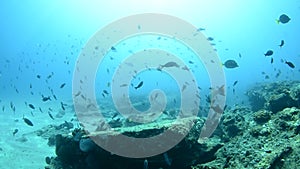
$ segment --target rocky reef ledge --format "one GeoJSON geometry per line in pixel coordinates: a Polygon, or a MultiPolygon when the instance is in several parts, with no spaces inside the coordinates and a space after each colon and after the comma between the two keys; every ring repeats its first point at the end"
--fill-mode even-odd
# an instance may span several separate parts
{"type": "MultiPolygon", "coordinates": [[[[186,121],[194,120],[194,125],[187,136],[177,145],[165,153],[145,159],[124,158],[110,153],[95,145],[92,140],[87,136],[92,133],[86,134],[80,129],[76,129],[70,134],[56,134],[54,143],[57,157],[46,157],[47,169],[102,169],[100,168],[110,169],[206,169],[239,168],[284,169],[296,169],[300,163],[300,109],[299,105],[300,95],[300,82],[282,82],[284,83],[261,84],[249,90],[247,94],[251,102],[252,107],[236,106],[226,109],[219,125],[213,136],[203,143],[199,144],[197,140],[206,118],[191,119],[187,118],[183,119],[177,123],[175,128],[171,129],[175,133],[180,133],[186,130],[186,121]],[[145,160],[147,160],[147,166],[145,166],[145,160]]],[[[120,133],[134,137],[150,137],[158,134],[170,128],[174,127],[174,120],[163,120],[154,124],[151,123],[134,126],[117,128],[120,133]]]]}
{"type": "Polygon", "coordinates": [[[271,111],[275,113],[284,109],[284,108],[291,107],[299,107],[300,103],[300,82],[298,81],[284,81],[280,82],[272,83],[259,84],[247,91],[247,95],[251,104],[252,108],[252,110],[256,111],[262,109],[270,110],[271,111]]]}

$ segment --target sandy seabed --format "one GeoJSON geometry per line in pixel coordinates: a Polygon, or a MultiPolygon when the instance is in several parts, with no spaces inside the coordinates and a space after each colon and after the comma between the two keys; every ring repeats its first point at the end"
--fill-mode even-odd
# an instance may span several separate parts
{"type": "MultiPolygon", "coordinates": [[[[64,121],[70,121],[70,119],[74,118],[74,113],[66,112],[64,116],[60,118],[51,119],[47,113],[45,112],[42,113],[37,110],[33,111],[33,116],[29,113],[24,116],[29,119],[35,126],[30,126],[26,124],[23,120],[23,114],[15,114],[8,112],[0,112],[0,128],[1,126],[0,135],[0,168],[19,169],[26,169],[30,168],[35,169],[44,169],[46,165],[45,158],[47,156],[55,156],[55,146],[51,147],[47,144],[48,140],[37,135],[35,132],[40,129],[49,125],[58,125],[64,123],[64,121]],[[13,133],[17,128],[18,131],[14,136],[13,133]]],[[[49,105],[48,103],[44,109],[48,109],[49,105]]],[[[26,111],[28,112],[28,109],[24,109],[24,113],[26,111]]],[[[20,110],[17,112],[23,112],[20,110]]],[[[55,116],[55,113],[52,114],[55,116]]]]}

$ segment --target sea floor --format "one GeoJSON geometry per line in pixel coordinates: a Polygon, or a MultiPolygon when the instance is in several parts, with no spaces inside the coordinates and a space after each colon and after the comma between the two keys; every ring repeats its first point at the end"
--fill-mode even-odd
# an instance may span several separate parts
{"type": "MultiPolygon", "coordinates": [[[[203,126],[205,118],[201,117],[192,129],[187,137],[164,155],[148,158],[147,164],[149,169],[155,168],[168,169],[185,169],[192,168],[196,169],[207,168],[287,168],[285,169],[295,168],[300,160],[300,150],[299,146],[300,128],[300,82],[296,81],[292,82],[280,82],[265,84],[259,84],[246,92],[250,102],[249,106],[235,105],[229,105],[225,110],[219,125],[214,134],[206,143],[197,143],[200,130],[203,126]],[[166,160],[165,156],[169,156],[170,160],[166,160]],[[170,162],[172,158],[174,162],[170,162]]],[[[72,102],[66,102],[66,109],[62,111],[59,104],[46,104],[41,109],[46,110],[52,107],[53,109],[52,113],[53,119],[45,112],[35,110],[24,115],[33,123],[33,126],[26,124],[23,119],[23,114],[19,113],[28,111],[28,109],[19,109],[17,114],[5,112],[0,114],[0,168],[12,168],[21,169],[25,168],[42,169],[46,166],[50,169],[59,169],[66,162],[69,169],[87,165],[86,161],[88,157],[99,158],[104,156],[106,160],[102,161],[106,169],[127,169],[123,166],[132,166],[126,168],[135,169],[143,168],[143,160],[123,158],[109,153],[100,154],[104,151],[97,150],[96,156],[88,152],[82,152],[79,154],[71,154],[77,160],[73,161],[63,156],[65,153],[69,154],[68,149],[63,149],[72,143],[71,150],[81,151],[78,139],[87,139],[84,137],[75,139],[72,133],[75,128],[80,128],[79,123],[76,118],[73,107],[72,102]],[[55,144],[56,134],[62,134],[60,145],[55,144]],[[58,145],[61,149],[59,156],[56,151],[58,145]],[[49,157],[46,164],[46,157],[49,157]],[[68,160],[60,161],[65,158],[68,160]]],[[[119,119],[115,118],[111,123],[124,132],[133,136],[139,136],[147,134],[155,134],[158,128],[164,130],[170,121],[163,119],[158,123],[157,128],[150,129],[149,124],[146,132],[142,131],[140,125],[136,131],[130,126],[123,126],[118,123],[119,119]],[[130,128],[130,132],[126,131],[130,128]]],[[[180,133],[180,129],[185,130],[184,125],[180,124],[179,130],[172,130],[180,133]]]]}
{"type": "MultiPolygon", "coordinates": [[[[23,114],[16,114],[5,112],[0,113],[0,128],[1,126],[0,135],[0,168],[22,169],[26,169],[30,168],[35,169],[44,169],[46,164],[45,159],[46,156],[55,156],[55,146],[48,146],[47,139],[37,135],[37,131],[41,129],[50,125],[57,125],[62,124],[66,121],[73,119],[75,114],[71,111],[67,111],[62,117],[56,118],[54,113],[54,120],[49,117],[47,113],[42,113],[38,111],[34,111],[33,116],[29,113],[27,113],[25,117],[31,120],[34,126],[30,126],[25,123],[22,118],[23,114]],[[16,129],[19,131],[15,134],[13,134],[16,129]]],[[[19,112],[25,112],[29,110],[25,108],[23,110],[19,110],[19,112]]],[[[47,104],[44,109],[47,109],[51,105],[47,104]]],[[[53,108],[58,106],[56,105],[52,105],[53,108]]]]}

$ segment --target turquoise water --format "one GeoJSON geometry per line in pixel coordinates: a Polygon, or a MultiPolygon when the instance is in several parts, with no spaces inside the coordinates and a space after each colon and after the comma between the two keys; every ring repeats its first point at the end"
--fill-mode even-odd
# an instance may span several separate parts
{"type": "Polygon", "coordinates": [[[299,4],[295,1],[284,2],[276,1],[247,1],[243,2],[235,1],[229,1],[223,4],[219,2],[204,2],[190,1],[181,6],[174,4],[153,2],[139,3],[135,0],[128,4],[137,5],[122,8],[123,2],[119,1],[100,3],[92,1],[86,4],[81,1],[74,3],[68,1],[60,2],[42,2],[24,1],[21,6],[18,1],[1,2],[1,17],[2,21],[1,36],[1,54],[1,84],[4,89],[1,93],[2,97],[10,97],[27,96],[30,90],[29,83],[33,83],[35,92],[45,90],[45,86],[37,84],[36,74],[40,74],[44,77],[54,72],[53,80],[49,80],[49,86],[58,87],[62,83],[67,83],[65,89],[58,94],[65,98],[71,98],[71,81],[75,63],[81,49],[92,35],[101,28],[109,23],[125,16],[145,12],[160,12],[176,16],[189,22],[197,27],[206,29],[203,33],[208,37],[213,37],[220,60],[235,59],[241,67],[232,71],[225,69],[227,84],[231,85],[235,80],[240,80],[236,90],[244,90],[249,85],[256,82],[265,81],[264,76],[260,74],[263,71],[270,75],[269,81],[279,80],[274,77],[276,73],[274,69],[280,69],[282,73],[279,79],[299,79],[299,52],[297,48],[297,41],[300,36],[297,32],[299,28],[299,4]],[[292,20],[287,24],[278,24],[274,21],[285,12],[292,20]],[[262,55],[269,49],[274,50],[274,63],[270,65],[270,58],[266,58],[262,55]],[[281,63],[280,58],[293,62],[297,67],[293,70],[281,63]],[[278,47],[281,40],[286,40],[283,49],[278,47]],[[15,93],[15,88],[19,90],[19,94],[15,93]],[[243,58],[238,58],[240,53],[243,58]]]}
{"type": "Polygon", "coordinates": [[[123,1],[99,3],[93,2],[85,3],[80,1],[73,3],[68,1],[60,2],[42,2],[24,1],[21,6],[16,0],[9,2],[1,2],[1,17],[2,21],[1,36],[1,65],[1,84],[4,89],[1,93],[2,97],[17,97],[21,95],[26,96],[29,92],[28,86],[31,82],[35,87],[35,92],[45,90],[45,86],[39,84],[35,76],[39,73],[44,77],[54,72],[54,78],[49,81],[49,86],[58,86],[63,82],[67,83],[65,89],[58,94],[65,98],[71,98],[71,81],[75,63],[81,49],[92,35],[101,28],[109,23],[125,16],[145,12],[160,12],[176,16],[189,22],[197,27],[206,29],[203,33],[208,37],[213,37],[219,57],[222,61],[233,58],[237,61],[240,67],[234,70],[225,70],[228,86],[236,80],[240,80],[236,90],[244,90],[249,85],[256,82],[265,81],[264,76],[260,74],[263,71],[270,75],[269,81],[279,80],[274,78],[276,73],[274,69],[280,69],[282,73],[279,79],[299,79],[299,51],[297,51],[297,41],[300,36],[297,32],[299,28],[299,6],[297,1],[282,2],[278,1],[247,1],[243,2],[235,1],[229,1],[223,4],[214,0],[210,3],[191,1],[180,5],[164,3],[153,2],[139,3],[133,0],[131,4],[136,6],[122,8],[123,1]],[[287,24],[278,24],[274,21],[285,12],[292,20],[287,24]],[[270,65],[270,58],[266,58],[262,55],[269,49],[274,50],[274,63],[270,65]],[[297,66],[293,71],[279,60],[284,59],[292,62],[297,66]],[[281,40],[286,40],[283,49],[278,47],[281,40]],[[15,88],[19,90],[19,94],[15,93],[15,88]],[[242,58],[237,57],[241,54],[242,58]]]}
{"type": "MultiPolygon", "coordinates": [[[[252,0],[240,1],[236,0],[220,1],[198,1],[194,0],[186,1],[140,1],[134,0],[128,1],[114,0],[110,2],[102,1],[19,1],[0,1],[1,33],[0,50],[0,112],[4,117],[22,120],[23,115],[34,119],[33,115],[37,113],[39,107],[44,111],[51,108],[55,111],[62,111],[61,102],[72,108],[72,80],[76,62],[82,49],[91,37],[100,29],[110,23],[126,16],[147,12],[168,14],[187,21],[198,28],[203,28],[202,32],[207,38],[212,36],[213,47],[216,51],[222,64],[229,59],[234,59],[240,67],[233,69],[229,69],[223,66],[226,80],[227,100],[226,105],[243,104],[247,105],[248,100],[244,93],[257,83],[283,81],[300,80],[300,52],[299,45],[300,33],[300,2],[296,0],[283,1],[277,0],[252,0]],[[292,19],[285,24],[275,22],[282,13],[287,15],[292,19]],[[273,50],[274,54],[270,57],[263,56],[269,50],[273,50]],[[42,101],[42,96],[50,96],[51,101],[42,101]],[[296,68],[289,67],[284,61],[292,62],[296,68]],[[28,107],[29,102],[37,108],[33,110],[28,107]],[[285,42],[284,46],[279,47],[281,40],[285,42]],[[232,85],[235,81],[239,82],[234,86],[232,85]],[[270,63],[273,57],[274,62],[270,63]]],[[[147,35],[125,40],[116,45],[117,52],[110,51],[100,64],[95,81],[95,92],[98,99],[111,100],[111,82],[114,72],[120,63],[134,52],[149,48],[156,48],[165,50],[181,58],[184,63],[191,69],[201,90],[201,104],[206,104],[206,99],[209,95],[210,86],[209,77],[202,62],[197,57],[187,46],[171,38],[158,35],[147,35]],[[108,91],[108,96],[102,96],[103,89],[108,91]]],[[[144,101],[146,106],[140,110],[148,109],[149,104],[147,96],[153,89],[158,88],[166,92],[169,97],[167,107],[180,107],[180,101],[173,102],[180,97],[180,89],[173,78],[165,73],[152,68],[151,71],[145,71],[139,74],[127,85],[132,101],[144,101]],[[133,89],[142,81],[144,82],[142,87],[138,90],[133,89]],[[142,95],[142,99],[134,97],[142,95]]],[[[51,122],[45,121],[43,125],[47,125],[51,122]]],[[[49,118],[48,114],[44,113],[45,118],[49,118]]]]}

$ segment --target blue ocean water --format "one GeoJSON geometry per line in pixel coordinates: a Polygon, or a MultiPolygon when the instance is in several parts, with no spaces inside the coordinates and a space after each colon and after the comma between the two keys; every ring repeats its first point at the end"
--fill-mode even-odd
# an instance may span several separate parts
{"type": "MultiPolygon", "coordinates": [[[[204,30],[200,31],[207,37],[213,37],[211,41],[221,61],[220,65],[230,58],[238,62],[239,68],[229,69],[223,66],[226,79],[227,99],[226,105],[247,104],[245,93],[248,89],[258,83],[267,82],[276,82],[284,80],[300,80],[300,53],[299,49],[300,29],[300,4],[298,0],[283,1],[279,0],[267,0],[263,1],[255,0],[240,1],[236,0],[220,1],[198,1],[194,0],[186,1],[175,0],[159,1],[140,1],[136,0],[120,1],[33,1],[27,0],[21,1],[0,1],[0,16],[1,20],[0,45],[0,101],[1,113],[20,120],[24,115],[31,117],[32,110],[28,107],[28,103],[33,104],[36,108],[49,109],[48,102],[54,105],[53,110],[61,110],[61,103],[72,104],[72,81],[76,63],[82,49],[91,37],[100,29],[110,23],[126,16],[147,12],[168,14],[184,20],[204,30]],[[287,24],[275,23],[281,14],[287,14],[291,19],[287,24]],[[263,55],[269,50],[273,49],[274,53],[270,58],[263,55]],[[46,102],[42,100],[42,96],[50,96],[52,100],[46,102]],[[296,68],[289,67],[284,61],[292,62],[296,68]],[[280,48],[281,39],[286,43],[280,48]],[[239,82],[233,87],[235,81],[239,82]],[[271,64],[271,58],[275,60],[271,64]]],[[[95,91],[98,99],[111,99],[100,94],[105,90],[111,93],[110,85],[114,71],[123,60],[132,53],[147,48],[158,48],[167,50],[176,55],[180,56],[193,72],[201,89],[201,102],[205,102],[206,97],[209,96],[210,86],[209,77],[202,62],[187,47],[173,39],[156,35],[148,35],[125,40],[116,46],[117,52],[110,52],[100,65],[95,81],[96,87],[95,91]],[[111,57],[116,59],[112,62],[111,57]]],[[[179,107],[180,101],[173,103],[172,101],[180,96],[180,88],[176,84],[176,80],[166,74],[156,70],[145,71],[132,80],[128,87],[129,92],[133,97],[142,93],[146,95],[153,89],[158,88],[166,92],[170,97],[169,107],[175,106],[179,107]],[[139,91],[134,89],[141,81],[145,82],[139,91]]],[[[148,105],[146,96],[142,100],[148,105]]],[[[49,118],[47,113],[44,118],[49,118]]]]}
{"type": "Polygon", "coordinates": [[[45,90],[45,86],[39,84],[35,76],[40,73],[43,79],[53,72],[55,77],[49,81],[49,86],[58,87],[62,83],[67,83],[66,87],[59,95],[65,98],[70,98],[72,74],[77,57],[87,41],[91,36],[105,25],[122,17],[143,12],[158,12],[172,15],[183,19],[200,28],[205,28],[204,34],[208,37],[213,37],[216,49],[221,60],[234,59],[239,63],[240,67],[234,71],[225,69],[227,84],[232,84],[235,80],[239,80],[238,90],[243,90],[252,83],[266,81],[261,74],[262,70],[271,76],[268,81],[276,81],[274,68],[280,69],[282,73],[279,79],[299,79],[299,51],[297,51],[297,41],[300,35],[297,33],[299,26],[298,18],[299,6],[296,1],[283,2],[279,1],[249,1],[241,2],[237,1],[219,2],[201,2],[192,1],[185,3],[183,7],[179,8],[180,1],[161,3],[155,1],[143,3],[136,1],[130,1],[131,6],[124,8],[120,7],[124,2],[110,2],[97,3],[93,1],[86,3],[80,1],[72,4],[68,1],[55,3],[26,1],[21,5],[16,1],[1,2],[1,17],[2,21],[1,36],[1,65],[1,84],[4,89],[1,93],[2,97],[14,99],[19,96],[26,96],[30,91],[29,86],[31,82],[35,92],[45,90]],[[285,12],[292,20],[287,24],[278,24],[274,21],[285,12]],[[274,50],[274,63],[270,65],[270,58],[266,58],[263,54],[270,49],[274,50]],[[281,63],[280,58],[292,62],[297,66],[293,70],[281,63]],[[278,47],[282,39],[286,42],[283,48],[278,47]],[[106,12],[111,8],[117,10],[106,12]],[[15,92],[15,88],[19,90],[19,94],[15,92]],[[240,53],[243,58],[238,58],[240,53]],[[145,6],[149,7],[146,11],[145,6]]]}

